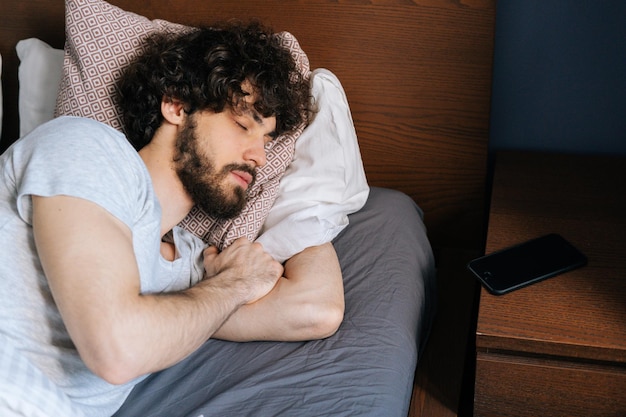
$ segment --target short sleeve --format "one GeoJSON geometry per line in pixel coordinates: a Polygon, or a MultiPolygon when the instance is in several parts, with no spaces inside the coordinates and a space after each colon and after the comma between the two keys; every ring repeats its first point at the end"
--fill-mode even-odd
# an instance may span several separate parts
{"type": "Polygon", "coordinates": [[[64,195],[85,199],[97,204],[131,227],[153,200],[149,176],[137,153],[121,134],[108,126],[91,120],[71,117],[63,117],[42,125],[23,139],[25,143],[14,149],[11,160],[14,174],[18,205],[18,212],[23,220],[30,224],[32,210],[31,195],[47,196],[64,195]]]}

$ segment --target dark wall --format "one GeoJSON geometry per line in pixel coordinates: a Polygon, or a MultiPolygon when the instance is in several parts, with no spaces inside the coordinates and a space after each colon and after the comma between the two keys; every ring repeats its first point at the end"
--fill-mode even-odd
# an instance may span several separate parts
{"type": "Polygon", "coordinates": [[[490,149],[526,149],[573,152],[626,154],[626,0],[499,0],[497,5],[490,131],[490,149]]]}

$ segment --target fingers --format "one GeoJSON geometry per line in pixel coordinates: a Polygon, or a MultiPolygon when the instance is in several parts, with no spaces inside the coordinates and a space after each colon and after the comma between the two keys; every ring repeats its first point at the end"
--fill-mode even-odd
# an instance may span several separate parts
{"type": "Polygon", "coordinates": [[[209,257],[213,257],[217,255],[219,253],[217,247],[213,246],[208,246],[204,251],[204,256],[205,258],[209,257]]]}
{"type": "Polygon", "coordinates": [[[207,247],[204,252],[205,279],[220,276],[227,278],[228,284],[242,289],[246,303],[251,303],[266,295],[274,286],[283,273],[283,266],[264,250],[260,243],[252,243],[245,238],[239,238],[232,245],[220,252],[213,246],[207,247]]]}
{"type": "MultiPolygon", "coordinates": [[[[205,272],[205,278],[216,275],[222,269],[226,259],[230,258],[226,256],[219,257],[220,252],[217,246],[210,245],[204,249],[203,253],[205,272]]],[[[247,238],[243,237],[234,241],[230,246],[225,249],[229,253],[238,249],[236,248],[244,247],[250,244],[249,240],[247,238]]]]}
{"type": "Polygon", "coordinates": [[[216,263],[216,259],[219,254],[217,247],[213,246],[208,246],[203,252],[203,263],[205,271],[204,275],[204,279],[214,276],[218,273],[218,266],[216,263]]]}

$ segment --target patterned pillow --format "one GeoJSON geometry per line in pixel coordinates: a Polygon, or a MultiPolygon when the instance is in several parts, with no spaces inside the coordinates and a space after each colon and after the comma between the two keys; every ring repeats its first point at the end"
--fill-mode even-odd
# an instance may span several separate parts
{"type": "MultiPolygon", "coordinates": [[[[121,112],[115,98],[115,86],[124,68],[142,49],[143,41],[154,32],[181,33],[194,28],[158,19],[150,20],[137,14],[125,11],[102,0],[65,0],[66,40],[64,55],[63,76],[56,105],[55,116],[68,115],[87,117],[106,123],[117,129],[122,130],[121,112]]],[[[253,241],[257,236],[277,195],[280,179],[293,158],[296,139],[304,129],[302,125],[296,132],[282,137],[267,149],[267,163],[258,170],[257,181],[249,191],[249,201],[240,215],[230,220],[216,219],[195,207],[180,225],[206,241],[221,248],[226,247],[236,239],[244,236],[253,241]]],[[[292,35],[286,32],[277,34],[284,46],[290,50],[302,74],[308,79],[310,74],[308,58],[292,35]]]]}

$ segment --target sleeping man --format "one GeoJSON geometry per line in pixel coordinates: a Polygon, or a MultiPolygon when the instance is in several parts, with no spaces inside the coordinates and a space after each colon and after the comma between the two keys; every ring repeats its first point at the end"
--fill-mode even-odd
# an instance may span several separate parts
{"type": "Polygon", "coordinates": [[[128,138],[108,126],[89,119],[62,117],[47,123],[13,145],[0,159],[0,233],[5,244],[0,254],[0,415],[109,416],[115,412],[141,377],[179,362],[211,337],[233,340],[303,340],[327,337],[335,332],[343,317],[343,287],[337,258],[331,243],[305,249],[281,265],[259,245],[242,238],[220,252],[176,226],[196,204],[213,216],[232,217],[245,205],[246,191],[255,179],[256,168],[266,164],[265,144],[302,123],[309,109],[309,85],[299,76],[289,52],[278,46],[267,29],[257,25],[203,29],[175,38],[155,39],[152,48],[128,70],[120,87],[128,138]]]}

